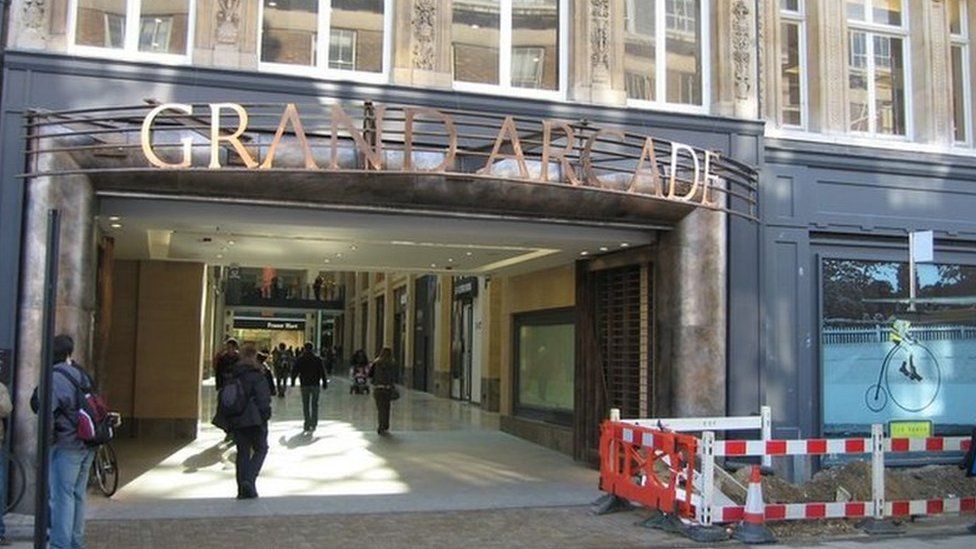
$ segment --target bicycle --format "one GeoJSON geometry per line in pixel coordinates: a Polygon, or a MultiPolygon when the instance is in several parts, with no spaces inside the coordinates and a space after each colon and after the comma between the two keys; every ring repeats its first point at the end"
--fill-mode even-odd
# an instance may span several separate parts
{"type": "Polygon", "coordinates": [[[869,386],[865,394],[865,403],[872,412],[880,412],[887,406],[889,397],[893,404],[904,411],[914,413],[923,411],[934,403],[941,389],[941,369],[933,352],[910,334],[910,323],[906,321],[895,321],[892,327],[891,340],[896,344],[885,356],[880,369],[877,382],[869,386]],[[902,362],[898,369],[891,368],[891,363],[898,360],[902,362]],[[897,372],[900,376],[893,376],[892,372],[897,372]],[[924,391],[931,391],[930,396],[924,391]]]}
{"type": "MultiPolygon", "coordinates": [[[[94,485],[98,487],[102,494],[106,497],[111,497],[118,490],[119,476],[119,469],[118,460],[114,449],[110,443],[105,443],[96,447],[89,476],[89,485],[94,485]]],[[[109,413],[113,416],[113,424],[116,429],[121,425],[121,416],[116,413],[109,413]]]]}
{"type": "Polygon", "coordinates": [[[25,494],[26,486],[26,479],[25,468],[23,464],[16,456],[5,450],[0,450],[3,454],[2,459],[7,472],[7,478],[5,498],[3,510],[4,514],[15,508],[20,502],[25,494]]]}

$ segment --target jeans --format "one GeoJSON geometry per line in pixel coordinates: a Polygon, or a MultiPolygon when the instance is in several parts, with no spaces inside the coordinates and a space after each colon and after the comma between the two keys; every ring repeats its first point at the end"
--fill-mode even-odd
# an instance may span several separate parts
{"type": "Polygon", "coordinates": [[[235,463],[238,492],[240,493],[247,482],[252,488],[256,485],[256,481],[268,452],[268,427],[265,423],[258,426],[235,429],[233,435],[237,451],[235,463]]]}
{"type": "Polygon", "coordinates": [[[84,522],[86,491],[90,470],[94,456],[94,451],[87,449],[68,449],[55,446],[51,451],[50,466],[50,549],[82,549],[84,545],[84,522]]]}
{"type": "Polygon", "coordinates": [[[304,418],[304,430],[311,431],[316,428],[318,420],[318,410],[320,389],[318,385],[310,386],[301,385],[302,406],[304,418]]]}
{"type": "Polygon", "coordinates": [[[288,374],[283,372],[278,372],[276,375],[276,388],[278,396],[284,396],[285,394],[288,378],[288,374]]]}
{"type": "Polygon", "coordinates": [[[391,396],[392,390],[387,388],[374,388],[374,397],[378,414],[378,431],[385,432],[389,430],[390,424],[391,396]]]}

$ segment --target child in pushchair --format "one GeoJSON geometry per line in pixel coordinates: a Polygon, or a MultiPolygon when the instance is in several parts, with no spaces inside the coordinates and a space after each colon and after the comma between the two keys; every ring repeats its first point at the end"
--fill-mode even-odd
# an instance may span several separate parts
{"type": "Polygon", "coordinates": [[[352,383],[350,386],[350,394],[369,394],[370,392],[368,374],[369,365],[358,365],[353,367],[352,372],[352,383]]]}

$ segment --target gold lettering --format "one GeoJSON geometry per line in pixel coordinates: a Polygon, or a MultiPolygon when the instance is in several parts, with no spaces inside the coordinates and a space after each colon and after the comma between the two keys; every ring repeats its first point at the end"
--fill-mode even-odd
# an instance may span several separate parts
{"type": "Polygon", "coordinates": [[[721,155],[717,152],[709,151],[705,151],[704,173],[703,184],[703,190],[701,200],[701,204],[708,207],[714,207],[718,206],[718,199],[710,200],[709,195],[709,190],[721,184],[721,177],[710,173],[712,159],[719,160],[721,155]]]}
{"type": "Polygon", "coordinates": [[[216,103],[210,105],[211,113],[211,160],[208,168],[215,169],[220,168],[219,157],[220,140],[229,142],[248,168],[254,168],[259,165],[251,156],[240,140],[241,135],[246,131],[248,123],[248,114],[242,105],[234,103],[216,103]],[[221,112],[224,108],[235,111],[239,118],[239,125],[231,135],[220,135],[220,126],[221,112]]]}
{"type": "Polygon", "coordinates": [[[578,178],[572,165],[566,156],[575,150],[575,134],[573,129],[567,122],[552,120],[543,120],[543,143],[540,180],[544,182],[548,181],[550,159],[558,161],[562,168],[563,176],[571,185],[579,186],[583,184],[578,178]],[[563,132],[567,140],[566,146],[562,148],[552,148],[552,130],[554,126],[563,132]]]}
{"type": "Polygon", "coordinates": [[[404,108],[405,120],[404,159],[404,171],[411,171],[413,167],[412,155],[413,149],[413,142],[414,120],[419,115],[424,115],[434,118],[439,118],[447,131],[448,141],[448,148],[442,163],[433,169],[422,171],[443,172],[453,164],[457,149],[458,133],[454,122],[451,117],[431,108],[419,107],[404,108]]]}
{"type": "Polygon", "coordinates": [[[700,167],[699,160],[695,151],[692,147],[681,143],[672,142],[669,187],[667,198],[685,201],[689,200],[696,194],[700,178],[700,167]],[[676,196],[678,162],[678,158],[681,151],[686,151],[694,163],[694,174],[690,189],[685,195],[680,196],[676,196]]]}
{"type": "Polygon", "coordinates": [[[151,143],[152,127],[157,117],[165,110],[174,110],[188,115],[192,115],[192,106],[188,104],[170,104],[160,105],[151,110],[144,120],[141,128],[140,137],[141,144],[144,154],[151,164],[160,168],[190,168],[192,160],[192,137],[185,137],[180,140],[182,145],[182,161],[177,163],[167,163],[156,154],[151,143]]]}
{"type": "Polygon", "coordinates": [[[647,194],[643,189],[646,178],[649,175],[652,188],[650,194],[654,196],[662,196],[660,170],[655,156],[654,141],[651,137],[646,137],[639,161],[627,192],[633,193],[640,192],[647,194]],[[650,161],[650,174],[642,173],[645,160],[650,161]]]}
{"type": "Polygon", "coordinates": [[[516,125],[512,116],[507,116],[504,121],[500,129],[492,151],[484,167],[477,173],[491,175],[493,164],[495,161],[496,157],[509,158],[514,158],[518,167],[521,178],[526,179],[529,177],[518,134],[516,125]],[[502,154],[500,150],[505,140],[510,140],[512,146],[513,154],[502,154]]]}
{"type": "Polygon", "coordinates": [[[303,151],[304,156],[305,168],[310,170],[319,168],[316,164],[295,103],[288,103],[283,113],[275,135],[269,147],[267,155],[260,167],[262,169],[267,169],[272,168],[276,150],[282,138],[289,121],[294,129],[294,133],[303,151]]]}
{"type": "Polygon", "coordinates": [[[341,125],[352,138],[356,147],[363,155],[367,169],[382,170],[382,139],[381,134],[383,107],[376,108],[376,130],[375,149],[366,140],[362,131],[356,128],[354,121],[343,110],[340,105],[333,105],[332,112],[332,131],[331,138],[332,156],[331,169],[335,170],[339,169],[338,156],[338,133],[341,125]]]}
{"type": "Polygon", "coordinates": [[[598,139],[603,135],[617,137],[622,141],[626,139],[626,135],[621,130],[599,129],[588,138],[583,155],[582,162],[585,180],[588,185],[600,188],[604,186],[597,175],[592,163],[592,149],[598,139]]]}

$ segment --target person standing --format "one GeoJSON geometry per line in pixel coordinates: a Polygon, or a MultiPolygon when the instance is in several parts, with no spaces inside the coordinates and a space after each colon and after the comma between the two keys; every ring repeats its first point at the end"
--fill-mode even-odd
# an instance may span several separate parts
{"type": "Polygon", "coordinates": [[[214,373],[216,389],[219,391],[223,386],[228,377],[229,377],[234,366],[239,361],[239,345],[236,339],[232,338],[228,338],[225,343],[224,349],[216,356],[214,363],[214,373]]]}
{"type": "Polygon", "coordinates": [[[303,432],[310,433],[314,432],[317,426],[320,385],[322,390],[327,389],[327,379],[325,369],[322,361],[314,352],[312,343],[306,343],[302,352],[296,361],[296,371],[300,381],[300,388],[302,399],[302,406],[304,418],[304,428],[303,432]]]}
{"type": "Polygon", "coordinates": [[[315,279],[313,285],[314,294],[316,302],[322,300],[322,291],[323,285],[325,280],[320,273],[315,279]]]}
{"type": "MultiPolygon", "coordinates": [[[[5,444],[5,427],[4,423],[11,413],[13,408],[8,389],[4,383],[0,382],[0,445],[5,444]]],[[[0,546],[5,546],[12,545],[6,536],[6,528],[4,518],[5,510],[0,508],[0,546]]],[[[0,473],[0,494],[6,494],[5,477],[0,473]]]]}
{"type": "Polygon", "coordinates": [[[84,522],[88,477],[94,456],[94,451],[78,438],[75,420],[80,404],[75,383],[82,387],[90,388],[94,385],[89,375],[72,358],[74,343],[70,336],[61,333],[55,337],[53,343],[54,365],[53,369],[51,395],[53,419],[53,438],[50,456],[49,502],[51,512],[49,542],[50,549],[72,549],[84,547],[84,522]]]}
{"type": "Polygon", "coordinates": [[[398,374],[397,366],[392,358],[392,350],[388,347],[384,347],[377,358],[372,363],[370,369],[370,375],[374,389],[374,395],[378,416],[378,434],[383,435],[389,431],[391,402],[398,374]]]}
{"type": "Polygon", "coordinates": [[[268,452],[268,422],[271,416],[270,389],[263,368],[257,358],[257,351],[254,343],[246,343],[241,350],[239,362],[233,367],[232,374],[228,381],[240,380],[244,397],[247,403],[240,415],[228,419],[237,451],[235,464],[238,492],[237,499],[257,498],[256,481],[268,452]]]}

